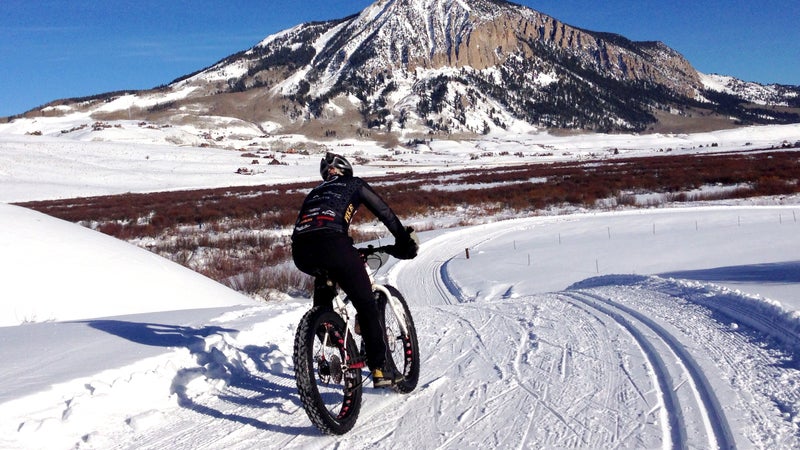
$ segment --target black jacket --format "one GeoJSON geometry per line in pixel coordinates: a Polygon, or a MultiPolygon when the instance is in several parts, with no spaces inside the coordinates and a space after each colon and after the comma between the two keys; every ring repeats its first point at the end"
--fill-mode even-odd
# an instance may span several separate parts
{"type": "Polygon", "coordinates": [[[338,176],[332,178],[313,189],[305,199],[295,224],[293,239],[308,233],[324,232],[348,234],[349,226],[359,207],[363,204],[386,226],[395,238],[403,237],[406,232],[397,216],[379,195],[361,178],[350,176],[338,176]]]}

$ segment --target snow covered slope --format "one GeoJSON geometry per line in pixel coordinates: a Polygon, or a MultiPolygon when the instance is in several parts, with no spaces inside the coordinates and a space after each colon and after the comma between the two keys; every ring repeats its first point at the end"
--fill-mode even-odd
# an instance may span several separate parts
{"type": "Polygon", "coordinates": [[[788,106],[790,102],[797,103],[798,94],[796,86],[785,86],[776,84],[768,85],[745,81],[729,76],[714,74],[700,74],[701,80],[706,89],[720,92],[739,97],[755,104],[764,105],[770,104],[775,105],[788,106]]]}
{"type": "Polygon", "coordinates": [[[31,210],[0,203],[0,271],[3,275],[3,300],[0,304],[0,327],[30,322],[61,321],[145,312],[222,307],[253,303],[248,298],[238,294],[205,277],[145,250],[75,224],[59,220],[31,210]]]}
{"type": "Polygon", "coordinates": [[[100,121],[130,120],[177,128],[193,126],[200,130],[194,138],[176,133],[172,140],[195,144],[218,145],[210,136],[234,127],[259,135],[275,133],[359,137],[369,133],[401,141],[461,133],[478,136],[486,133],[541,128],[644,132],[655,129],[685,130],[733,127],[741,123],[774,124],[797,123],[798,86],[765,86],[733,79],[703,77],[682,54],[658,41],[634,41],[612,32],[591,31],[512,2],[493,0],[377,0],[350,17],[301,24],[268,36],[252,48],[237,52],[210,66],[152,90],[104,93],[85,98],[58,100],[23,115],[27,118],[85,116],[100,121]],[[764,108],[744,108],[738,104],[755,98],[764,108]],[[727,95],[714,95],[704,89],[723,85],[727,95]],[[699,111],[696,99],[704,102],[699,111]]]}

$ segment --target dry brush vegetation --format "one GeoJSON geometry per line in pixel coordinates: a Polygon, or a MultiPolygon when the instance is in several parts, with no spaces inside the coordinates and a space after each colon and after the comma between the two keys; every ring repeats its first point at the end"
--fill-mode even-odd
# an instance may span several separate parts
{"type": "MultiPolygon", "coordinates": [[[[485,221],[503,212],[519,216],[540,214],[541,210],[566,206],[593,208],[657,206],[659,202],[686,202],[794,194],[800,192],[800,153],[789,149],[774,149],[770,151],[613,159],[602,161],[523,165],[512,167],[455,171],[446,175],[421,173],[385,176],[369,180],[404,221],[423,229],[439,225],[429,217],[452,216],[456,210],[478,211],[461,217],[459,224],[485,221]],[[647,201],[638,200],[647,193],[647,201]]],[[[92,228],[157,253],[253,297],[268,298],[276,291],[305,296],[310,292],[310,280],[291,265],[290,234],[299,206],[312,184],[299,184],[241,187],[143,194],[134,194],[23,203],[26,207],[92,228]]],[[[365,211],[357,217],[353,227],[354,241],[361,242],[379,237],[374,217],[365,211]]]]}

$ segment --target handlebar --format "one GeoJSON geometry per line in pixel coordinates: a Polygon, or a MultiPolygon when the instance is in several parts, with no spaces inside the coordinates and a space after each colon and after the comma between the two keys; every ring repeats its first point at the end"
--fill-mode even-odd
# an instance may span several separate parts
{"type": "Polygon", "coordinates": [[[376,247],[372,245],[366,247],[357,249],[363,261],[371,270],[376,271],[390,260],[388,256],[394,256],[393,254],[395,247],[394,245],[389,245],[376,247]]]}
{"type": "Polygon", "coordinates": [[[398,249],[397,244],[393,245],[387,245],[376,247],[369,245],[364,248],[358,248],[358,251],[365,262],[370,258],[368,257],[378,253],[387,254],[399,259],[409,259],[416,256],[416,249],[418,249],[419,244],[419,240],[414,229],[410,227],[405,227],[409,238],[415,249],[412,255],[406,255],[407,252],[402,249],[398,249]]]}
{"type": "Polygon", "coordinates": [[[370,245],[367,247],[359,248],[357,249],[360,255],[364,258],[373,255],[377,253],[385,253],[394,256],[395,246],[393,245],[386,245],[377,247],[370,245]]]}

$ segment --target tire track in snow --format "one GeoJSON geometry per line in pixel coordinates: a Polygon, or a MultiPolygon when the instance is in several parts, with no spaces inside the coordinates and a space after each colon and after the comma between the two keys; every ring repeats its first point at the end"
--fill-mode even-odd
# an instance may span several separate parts
{"type": "MultiPolygon", "coordinates": [[[[651,368],[651,382],[664,404],[654,404],[650,410],[642,410],[642,414],[662,417],[663,446],[673,448],[732,448],[735,444],[729,426],[714,392],[700,367],[674,336],[638,311],[599,297],[595,298],[588,293],[568,292],[554,295],[606,323],[620,325],[636,344],[651,368]],[[611,318],[603,320],[601,316],[611,318]]],[[[448,265],[458,258],[463,248],[473,248],[500,235],[512,232],[514,227],[501,229],[484,225],[479,232],[472,230],[445,234],[423,244],[420,257],[409,266],[397,271],[395,283],[415,304],[433,306],[437,314],[448,313],[470,323],[470,313],[451,309],[457,304],[469,301],[449,272],[448,265]]],[[[515,386],[528,394],[522,396],[544,410],[558,400],[547,383],[530,391],[524,382],[515,386]]],[[[580,439],[581,432],[569,426],[571,419],[582,425],[581,416],[565,415],[556,410],[550,410],[547,415],[557,417],[566,430],[572,430],[573,440],[566,435],[559,436],[557,442],[584,445],[587,441],[580,439]]],[[[568,365],[571,349],[565,346],[558,361],[552,360],[559,372],[552,372],[553,382],[564,383],[564,378],[570,376],[568,365]]],[[[618,373],[604,375],[628,378],[641,399],[645,400],[636,380],[621,365],[618,373]]],[[[487,350],[481,340],[482,333],[473,325],[472,332],[477,338],[477,350],[487,350]]],[[[495,362],[502,379],[512,373],[501,362],[495,362]]],[[[543,413],[531,410],[529,420],[543,420],[543,413]]],[[[635,430],[625,430],[613,439],[627,439],[635,430]]],[[[530,429],[534,422],[516,424],[530,429]]],[[[521,380],[520,374],[514,374],[511,378],[521,380]]],[[[564,397],[568,401],[575,402],[574,397],[564,397]]],[[[449,442],[460,438],[451,435],[449,442]]],[[[615,391],[608,397],[622,394],[615,391]]],[[[616,400],[608,398],[609,406],[616,400]]],[[[598,348],[605,348],[605,344],[598,344],[598,348]]]]}
{"type": "Polygon", "coordinates": [[[704,372],[678,339],[654,321],[634,309],[596,295],[580,292],[570,292],[562,294],[567,301],[581,303],[611,317],[629,332],[640,345],[655,372],[665,409],[672,448],[702,447],[719,448],[735,448],[735,442],[721,406],[704,372]],[[700,415],[705,429],[706,436],[698,435],[702,431],[688,421],[687,415],[692,412],[700,415]],[[665,357],[674,356],[683,373],[675,373],[678,368],[667,363],[665,357]],[[680,391],[683,386],[690,386],[693,395],[680,395],[680,391]],[[679,380],[684,374],[689,379],[679,380]]]}
{"type": "MultiPolygon", "coordinates": [[[[600,375],[606,382],[595,387],[599,390],[584,394],[589,397],[606,398],[604,403],[616,416],[617,424],[608,424],[609,432],[604,426],[594,432],[589,429],[599,426],[584,412],[596,407],[593,401],[577,401],[574,396],[574,389],[566,387],[583,379],[582,370],[572,376],[572,350],[567,343],[561,350],[557,359],[548,357],[531,359],[532,352],[537,354],[538,338],[529,331],[524,331],[528,339],[518,338],[518,348],[507,362],[502,355],[494,355],[498,360],[494,362],[483,353],[488,351],[482,336],[495,342],[507,338],[514,342],[510,328],[498,328],[487,334],[478,329],[472,321],[475,310],[485,309],[482,305],[470,303],[466,310],[453,309],[469,302],[448,271],[448,265],[459,257],[464,248],[474,248],[497,237],[526,227],[510,227],[507,222],[501,226],[489,225],[474,229],[448,233],[423,243],[419,257],[412,262],[400,262],[389,271],[390,283],[400,287],[416,316],[419,306],[434,307],[431,311],[438,315],[445,314],[450,316],[449,321],[462,324],[472,332],[463,338],[476,340],[471,344],[461,341],[455,355],[461,355],[444,366],[459,371],[479,360],[490,363],[499,377],[495,382],[506,386],[495,400],[516,405],[517,411],[526,411],[525,417],[516,423],[515,430],[523,429],[522,443],[531,439],[542,444],[562,446],[601,446],[621,441],[647,445],[655,443],[642,440],[642,425],[635,425],[635,417],[651,417],[653,412],[639,407],[648,403],[636,382],[625,375],[624,364],[620,362],[617,374],[612,371],[600,375]],[[614,410],[617,400],[627,405],[625,388],[621,384],[622,378],[635,387],[639,399],[633,411],[622,412],[614,410]],[[558,380],[556,388],[546,378],[530,377],[531,373],[548,374],[558,380]],[[524,364],[527,375],[523,375],[520,365],[521,352],[525,352],[527,360],[524,364]],[[602,395],[609,385],[614,385],[613,393],[602,395]],[[551,431],[543,435],[542,427],[551,431]],[[468,349],[471,355],[462,352],[468,349]]],[[[579,350],[583,352],[594,349],[591,345],[596,339],[582,340],[584,330],[574,335],[567,325],[567,333],[579,342],[586,342],[579,350]]],[[[606,345],[597,347],[608,357],[621,362],[623,355],[620,350],[606,345]]],[[[430,365],[441,365],[432,352],[422,364],[423,371],[430,365]]],[[[434,394],[443,403],[452,401],[452,391],[434,394]]],[[[514,438],[494,432],[495,443],[514,438]]],[[[448,437],[445,442],[454,443],[459,440],[460,432],[448,437]]],[[[487,417],[472,417],[471,425],[475,425],[487,417]]],[[[460,411],[459,417],[468,418],[473,415],[468,411],[460,411]]],[[[491,314],[504,316],[497,309],[491,308],[491,314]]],[[[553,342],[544,345],[559,348],[559,344],[553,342]]],[[[592,356],[581,352],[583,361],[592,356]]],[[[493,391],[499,388],[492,383],[488,389],[493,391]]],[[[472,386],[467,382],[465,390],[476,389],[472,386]]],[[[524,330],[532,330],[533,324],[529,323],[524,330]]],[[[594,361],[603,371],[602,363],[594,361]]],[[[554,297],[552,301],[561,301],[554,297]]]]}

